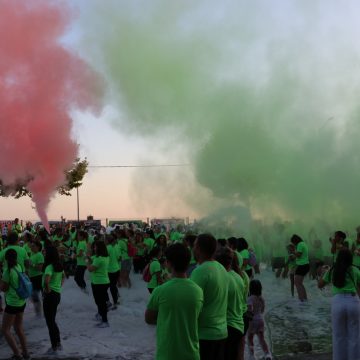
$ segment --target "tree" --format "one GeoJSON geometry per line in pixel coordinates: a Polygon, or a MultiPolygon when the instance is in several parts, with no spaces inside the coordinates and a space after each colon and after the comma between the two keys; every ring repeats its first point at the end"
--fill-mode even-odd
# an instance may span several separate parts
{"type": "MultiPolygon", "coordinates": [[[[88,163],[87,159],[81,160],[77,158],[74,163],[72,169],[65,171],[66,180],[65,184],[57,188],[58,193],[61,195],[71,196],[71,189],[77,188],[81,186],[84,177],[88,171],[88,163]]],[[[0,196],[5,197],[12,196],[16,199],[26,196],[32,197],[32,193],[27,189],[27,185],[34,178],[30,177],[29,178],[19,183],[12,186],[5,186],[0,179],[0,196]]]]}

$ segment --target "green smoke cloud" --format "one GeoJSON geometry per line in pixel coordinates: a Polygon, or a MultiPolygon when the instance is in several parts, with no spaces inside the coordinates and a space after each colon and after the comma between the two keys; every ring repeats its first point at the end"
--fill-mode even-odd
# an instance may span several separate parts
{"type": "Polygon", "coordinates": [[[360,46],[357,41],[360,30],[355,14],[359,11],[357,1],[348,1],[346,5],[325,0],[316,2],[252,1],[136,1],[88,2],[82,18],[85,51],[108,80],[111,90],[111,100],[126,114],[123,129],[137,133],[157,133],[162,127],[179,133],[178,140],[193,148],[193,164],[197,182],[231,204],[239,202],[249,208],[253,216],[266,218],[301,219],[307,223],[322,218],[334,224],[356,225],[360,205],[356,197],[360,181],[358,140],[360,133],[358,96],[360,88],[359,75],[359,62],[360,46]]]}

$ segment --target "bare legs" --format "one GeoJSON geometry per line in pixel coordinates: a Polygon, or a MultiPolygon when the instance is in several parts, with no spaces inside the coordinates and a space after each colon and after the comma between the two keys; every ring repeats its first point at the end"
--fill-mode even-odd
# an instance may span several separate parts
{"type": "Polygon", "coordinates": [[[294,280],[295,286],[297,290],[298,296],[300,301],[302,301],[302,302],[307,300],[307,295],[306,290],[303,284],[304,277],[299,275],[295,275],[294,280]]]}
{"type": "Polygon", "coordinates": [[[26,338],[24,333],[22,324],[23,320],[23,313],[19,313],[15,315],[4,313],[3,318],[2,327],[2,331],[5,338],[14,355],[21,356],[21,353],[18,347],[15,339],[11,332],[11,327],[14,327],[15,332],[19,339],[22,351],[25,354],[27,354],[27,349],[26,338]]]}

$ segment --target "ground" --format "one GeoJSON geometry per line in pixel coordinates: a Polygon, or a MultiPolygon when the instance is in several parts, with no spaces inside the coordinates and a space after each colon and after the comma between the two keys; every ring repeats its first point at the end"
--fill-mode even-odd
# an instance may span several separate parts
{"type": "MultiPolygon", "coordinates": [[[[110,327],[106,329],[95,328],[93,318],[96,312],[96,308],[91,294],[87,295],[81,292],[71,278],[65,282],[57,318],[64,349],[58,357],[69,360],[74,359],[87,359],[150,360],[154,359],[155,347],[155,327],[144,324],[144,312],[149,295],[146,289],[146,285],[140,275],[132,274],[133,288],[129,289],[120,289],[121,299],[121,304],[118,309],[109,313],[109,319],[110,327]]],[[[297,300],[290,296],[289,284],[287,279],[276,279],[271,271],[263,268],[261,274],[257,276],[263,284],[263,293],[266,303],[266,335],[270,346],[275,357],[280,360],[331,360],[331,342],[330,313],[330,295],[328,291],[322,291],[318,290],[314,281],[306,280],[306,284],[309,294],[309,303],[305,305],[300,305],[297,300]]],[[[44,354],[50,346],[47,329],[44,319],[36,317],[31,303],[28,303],[25,314],[24,324],[30,350],[34,359],[48,360],[44,354]]],[[[4,339],[0,337],[0,359],[5,359],[11,355],[4,339]]],[[[263,355],[261,349],[256,350],[257,359],[261,359],[263,355]]]]}

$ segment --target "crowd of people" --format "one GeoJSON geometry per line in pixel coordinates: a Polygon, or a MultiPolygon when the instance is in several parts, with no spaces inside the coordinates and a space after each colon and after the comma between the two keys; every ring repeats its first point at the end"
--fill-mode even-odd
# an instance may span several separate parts
{"type": "MultiPolygon", "coordinates": [[[[145,323],[157,325],[157,341],[156,360],[244,360],[246,343],[250,356],[254,359],[254,338],[256,337],[266,360],[272,359],[270,348],[266,341],[264,320],[265,300],[262,294],[262,283],[256,278],[260,270],[260,257],[244,237],[217,238],[207,233],[194,234],[180,227],[170,231],[160,226],[137,228],[130,224],[102,230],[86,229],[80,226],[55,227],[50,234],[42,227],[34,228],[29,222],[24,229],[16,218],[11,227],[3,231],[0,243],[1,290],[4,294],[4,303],[0,297],[0,312],[2,312],[2,332],[13,353],[13,359],[29,359],[30,355],[23,329],[23,315],[28,296],[20,290],[31,281],[31,299],[37,316],[44,316],[49,332],[50,342],[49,355],[57,355],[62,349],[60,330],[56,322],[57,310],[61,300],[61,292],[64,281],[72,277],[81,291],[90,294],[90,288],[97,310],[94,319],[98,328],[109,328],[109,310],[116,310],[119,305],[119,287],[132,288],[130,271],[141,274],[149,293],[149,299],[145,315],[145,323]],[[90,286],[86,283],[85,272],[90,274],[90,286]],[[19,346],[12,332],[13,328],[21,346],[19,346]]],[[[308,275],[317,280],[320,289],[331,283],[333,293],[332,306],[333,360],[358,360],[360,352],[360,302],[358,294],[360,287],[360,230],[354,243],[349,243],[346,233],[337,230],[330,239],[329,256],[325,256],[318,241],[313,242],[315,250],[311,253],[306,242],[298,234],[293,234],[284,245],[286,257],[274,252],[270,258],[262,257],[261,261],[270,263],[277,278],[289,278],[291,295],[295,295],[296,289],[300,305],[309,302],[303,278],[308,275]]]]}

